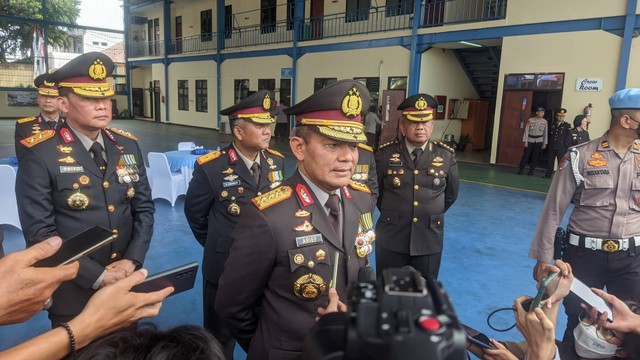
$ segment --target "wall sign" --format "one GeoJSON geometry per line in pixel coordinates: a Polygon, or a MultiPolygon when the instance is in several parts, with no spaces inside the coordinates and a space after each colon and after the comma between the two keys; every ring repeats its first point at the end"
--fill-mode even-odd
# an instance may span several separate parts
{"type": "Polygon", "coordinates": [[[578,78],[576,81],[576,91],[583,92],[598,92],[602,90],[603,80],[602,78],[578,78]]]}

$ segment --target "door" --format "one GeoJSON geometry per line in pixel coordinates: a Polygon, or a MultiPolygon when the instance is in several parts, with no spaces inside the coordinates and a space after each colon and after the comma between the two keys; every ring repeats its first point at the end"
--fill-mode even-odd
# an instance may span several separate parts
{"type": "Polygon", "coordinates": [[[143,97],[144,99],[143,93],[143,89],[141,88],[133,88],[132,91],[132,98],[133,112],[132,116],[144,116],[143,109],[143,97]]]}
{"type": "Polygon", "coordinates": [[[287,106],[291,106],[291,79],[280,79],[280,96],[279,98],[281,103],[285,103],[287,106]]]}
{"type": "Polygon", "coordinates": [[[176,44],[175,53],[182,53],[183,50],[182,45],[182,16],[176,16],[175,21],[175,30],[176,44]]]}
{"type": "Polygon", "coordinates": [[[310,12],[311,30],[311,39],[319,39],[323,37],[323,27],[324,5],[324,0],[311,0],[310,12]]]}
{"type": "Polygon", "coordinates": [[[500,132],[498,145],[497,164],[518,166],[523,153],[523,145],[522,138],[524,131],[524,127],[530,115],[533,101],[533,91],[505,91],[503,98],[503,107],[500,122],[500,132]]]}
{"type": "Polygon", "coordinates": [[[380,137],[380,144],[386,143],[400,137],[399,123],[403,113],[397,109],[398,105],[405,99],[405,89],[399,89],[397,90],[383,90],[383,95],[379,102],[382,106],[382,114],[380,118],[383,124],[382,131],[380,137]]]}
{"type": "Polygon", "coordinates": [[[445,0],[426,0],[424,24],[428,26],[441,26],[443,23],[443,17],[445,5],[445,0]]]}
{"type": "Polygon", "coordinates": [[[153,93],[154,101],[153,99],[154,109],[154,113],[153,117],[155,122],[161,122],[161,107],[160,109],[161,103],[160,82],[161,81],[155,80],[154,79],[153,86],[153,93]]]}

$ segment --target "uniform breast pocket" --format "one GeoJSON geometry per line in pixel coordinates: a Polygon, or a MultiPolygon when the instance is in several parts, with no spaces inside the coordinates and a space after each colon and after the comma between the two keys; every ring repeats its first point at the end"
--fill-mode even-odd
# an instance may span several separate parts
{"type": "Polygon", "coordinates": [[[589,206],[606,206],[610,204],[613,198],[611,193],[614,186],[614,182],[610,173],[605,175],[587,176],[584,180],[584,187],[580,199],[580,205],[589,206]]]}
{"type": "Polygon", "coordinates": [[[632,181],[632,189],[630,199],[630,208],[631,208],[636,211],[640,211],[640,178],[634,178],[632,181]]]}
{"type": "Polygon", "coordinates": [[[316,300],[327,292],[330,285],[328,282],[331,277],[331,265],[330,254],[326,245],[315,245],[288,250],[288,254],[292,278],[292,291],[299,299],[311,301],[316,300]]]}
{"type": "Polygon", "coordinates": [[[80,189],[80,187],[85,187],[90,186],[90,179],[87,175],[79,174],[62,174],[56,176],[56,191],[62,191],[69,190],[74,191],[80,189]]]}

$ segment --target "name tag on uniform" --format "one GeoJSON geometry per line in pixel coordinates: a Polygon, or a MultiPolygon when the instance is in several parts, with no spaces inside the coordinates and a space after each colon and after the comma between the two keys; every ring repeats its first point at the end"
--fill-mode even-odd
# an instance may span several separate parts
{"type": "Polygon", "coordinates": [[[301,247],[319,244],[323,243],[322,235],[320,234],[313,234],[315,235],[311,235],[296,237],[295,241],[298,248],[301,247]]]}
{"type": "Polygon", "coordinates": [[[60,166],[60,172],[63,173],[83,173],[84,171],[84,170],[83,166],[60,166]]]}
{"type": "Polygon", "coordinates": [[[224,182],[223,184],[223,188],[225,188],[237,186],[241,185],[241,181],[239,180],[235,180],[237,181],[224,182]]]}
{"type": "Polygon", "coordinates": [[[608,169],[602,169],[600,170],[588,170],[586,171],[586,175],[590,176],[605,175],[609,175],[610,173],[608,169]]]}

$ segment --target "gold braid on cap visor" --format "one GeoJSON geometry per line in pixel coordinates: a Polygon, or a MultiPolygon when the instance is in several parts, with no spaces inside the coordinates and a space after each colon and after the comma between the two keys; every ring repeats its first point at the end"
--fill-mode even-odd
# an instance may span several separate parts
{"type": "Polygon", "coordinates": [[[424,111],[409,111],[403,112],[403,114],[406,118],[407,120],[416,121],[422,121],[424,122],[429,121],[433,119],[433,111],[434,110],[431,109],[424,111]],[[418,117],[413,115],[424,115],[426,116],[418,117]]]}
{"type": "Polygon", "coordinates": [[[60,82],[58,86],[71,88],[76,94],[87,97],[106,97],[113,96],[115,93],[110,87],[108,83],[72,83],[60,82]]]}
{"type": "Polygon", "coordinates": [[[349,121],[333,120],[307,119],[303,118],[300,122],[300,125],[312,126],[316,126],[319,132],[324,135],[337,139],[348,141],[359,141],[357,142],[367,141],[363,131],[363,124],[359,122],[349,121]]]}
{"type": "Polygon", "coordinates": [[[262,124],[270,124],[275,122],[275,119],[269,114],[271,113],[256,113],[254,114],[241,114],[235,115],[234,119],[249,119],[253,121],[254,122],[262,124]]]}
{"type": "Polygon", "coordinates": [[[38,89],[38,93],[41,95],[46,96],[50,96],[55,97],[59,96],[58,90],[52,89],[38,89]]]}

